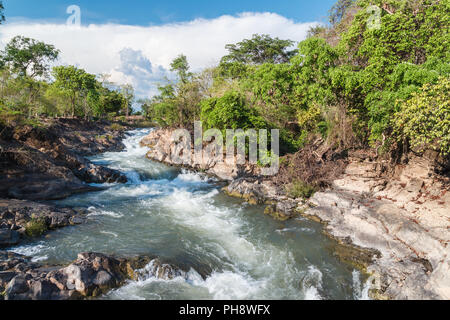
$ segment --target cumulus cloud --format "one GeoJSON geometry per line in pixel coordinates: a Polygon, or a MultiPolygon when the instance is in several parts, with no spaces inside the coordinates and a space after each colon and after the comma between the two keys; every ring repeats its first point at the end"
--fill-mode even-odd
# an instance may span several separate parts
{"type": "Polygon", "coordinates": [[[130,48],[124,48],[119,52],[120,60],[120,65],[111,72],[110,73],[111,76],[109,80],[116,83],[125,83],[132,84],[136,91],[136,97],[146,97],[151,96],[157,93],[156,89],[157,85],[171,78],[171,74],[162,66],[154,66],[149,59],[145,56],[141,50],[134,50],[130,48]]]}
{"type": "Polygon", "coordinates": [[[114,24],[93,25],[78,27],[59,24],[24,22],[13,22],[0,26],[0,44],[2,48],[13,36],[20,35],[34,38],[54,45],[62,51],[59,63],[76,65],[96,74],[107,73],[112,75],[112,79],[121,83],[131,83],[135,86],[140,97],[154,95],[156,84],[162,82],[166,76],[171,76],[168,71],[171,61],[177,56],[182,53],[186,55],[194,71],[216,64],[222,56],[226,54],[225,45],[229,43],[235,43],[250,37],[255,33],[266,34],[284,39],[299,41],[304,39],[309,28],[317,23],[298,23],[274,13],[243,13],[236,16],[225,15],[214,19],[198,19],[188,22],[145,27],[114,24]]]}

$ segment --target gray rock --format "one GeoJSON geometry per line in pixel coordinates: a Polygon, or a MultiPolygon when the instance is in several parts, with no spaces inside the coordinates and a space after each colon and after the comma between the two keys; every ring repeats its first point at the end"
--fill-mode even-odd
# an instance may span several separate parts
{"type": "Polygon", "coordinates": [[[18,275],[12,279],[6,288],[5,292],[5,296],[7,300],[17,294],[21,294],[27,292],[29,289],[27,281],[23,275],[18,275]]]}
{"type": "Polygon", "coordinates": [[[10,246],[15,245],[19,242],[20,238],[20,237],[19,233],[13,230],[7,229],[0,229],[0,247],[6,247],[10,246]]]}

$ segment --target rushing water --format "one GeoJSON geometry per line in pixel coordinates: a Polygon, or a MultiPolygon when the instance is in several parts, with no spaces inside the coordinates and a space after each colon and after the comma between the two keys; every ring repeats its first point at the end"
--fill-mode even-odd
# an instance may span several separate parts
{"type": "Polygon", "coordinates": [[[130,181],[126,184],[111,184],[103,191],[77,195],[65,200],[56,202],[57,205],[89,208],[89,213],[87,224],[62,229],[52,232],[47,237],[11,249],[15,252],[31,256],[34,260],[49,263],[68,263],[74,260],[79,252],[91,251],[126,256],[140,254],[160,257],[190,270],[186,276],[167,281],[148,276],[139,281],[132,281],[102,298],[109,299],[363,299],[367,297],[367,291],[362,276],[355,270],[339,262],[333,255],[333,242],[323,235],[319,224],[300,218],[286,222],[278,222],[263,214],[264,207],[251,206],[239,200],[231,198],[220,192],[222,186],[218,182],[200,174],[177,170],[148,160],[144,157],[148,149],[139,147],[139,142],[150,130],[136,130],[128,133],[124,141],[126,148],[125,152],[108,153],[92,158],[95,163],[106,165],[124,172],[130,181]]]}

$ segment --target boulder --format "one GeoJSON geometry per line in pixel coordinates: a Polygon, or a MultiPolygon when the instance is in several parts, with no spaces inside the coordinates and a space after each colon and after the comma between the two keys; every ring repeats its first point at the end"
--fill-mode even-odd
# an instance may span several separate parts
{"type": "Polygon", "coordinates": [[[19,243],[20,237],[19,233],[17,231],[6,229],[0,229],[0,247],[6,247],[10,246],[15,245],[18,243],[19,243]]]}

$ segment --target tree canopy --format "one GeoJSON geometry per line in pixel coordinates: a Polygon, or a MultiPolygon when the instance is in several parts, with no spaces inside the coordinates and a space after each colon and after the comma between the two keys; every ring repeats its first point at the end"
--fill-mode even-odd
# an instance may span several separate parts
{"type": "Polygon", "coordinates": [[[16,36],[9,42],[1,53],[2,64],[8,67],[12,72],[22,76],[34,78],[37,77],[44,77],[48,75],[49,67],[49,63],[54,61],[58,58],[60,51],[53,46],[33,39],[21,36],[16,36]]]}
{"type": "MultiPolygon", "coordinates": [[[[403,145],[408,145],[409,139],[414,146],[416,137],[426,141],[425,145],[440,144],[440,151],[444,154],[450,153],[446,140],[436,141],[438,135],[448,133],[448,108],[441,108],[437,127],[430,123],[426,126],[413,117],[401,117],[401,109],[407,114],[431,112],[425,106],[424,101],[448,101],[441,79],[448,79],[450,74],[450,54],[449,47],[450,8],[447,1],[429,0],[339,0],[330,11],[330,25],[318,27],[311,31],[307,39],[299,43],[297,51],[290,49],[294,42],[263,35],[255,35],[236,44],[227,45],[228,54],[222,58],[218,67],[209,72],[210,78],[205,90],[203,85],[198,93],[199,75],[184,78],[179,71],[180,83],[161,88],[161,96],[153,102],[153,109],[166,120],[172,119],[178,124],[200,118],[214,125],[235,127],[242,124],[241,118],[251,114],[262,119],[267,127],[280,128],[282,140],[294,151],[318,134],[330,144],[338,148],[371,147],[384,150],[399,147],[396,142],[400,136],[403,145]],[[380,9],[379,25],[373,26],[374,5],[380,9]],[[416,131],[418,126],[425,127],[431,135],[425,137],[425,132],[416,131]],[[431,96],[429,85],[437,96],[431,96]],[[189,95],[197,97],[186,102],[189,95]],[[407,128],[411,128],[406,132],[399,127],[407,128]],[[401,118],[403,122],[393,120],[401,118]]],[[[186,66],[186,60],[180,60],[178,66],[186,66]]],[[[163,125],[172,125],[171,121],[165,121],[163,125]]]]}
{"type": "Polygon", "coordinates": [[[273,38],[268,35],[262,35],[256,34],[250,39],[246,39],[236,44],[230,44],[226,45],[226,48],[230,53],[222,58],[223,63],[237,62],[247,64],[279,63],[286,63],[298,52],[295,50],[289,50],[294,44],[294,42],[290,40],[282,40],[278,38],[273,38]]]}

